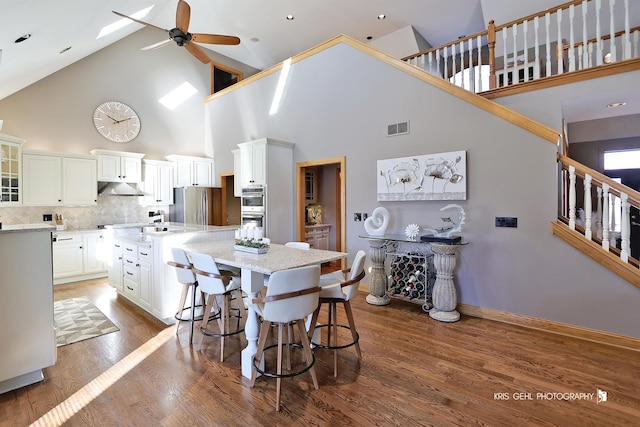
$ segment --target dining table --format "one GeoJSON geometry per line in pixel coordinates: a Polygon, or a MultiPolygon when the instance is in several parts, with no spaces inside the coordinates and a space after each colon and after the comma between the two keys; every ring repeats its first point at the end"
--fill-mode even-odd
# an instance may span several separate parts
{"type": "MultiPolygon", "coordinates": [[[[211,256],[216,263],[238,268],[241,272],[241,288],[250,301],[258,295],[268,283],[268,277],[275,272],[290,269],[312,265],[317,265],[346,258],[348,254],[343,252],[326,250],[293,248],[280,244],[270,243],[267,253],[256,253],[246,252],[247,249],[236,246],[235,240],[218,240],[184,244],[179,246],[188,254],[193,253],[205,254],[211,256]]],[[[248,345],[242,350],[241,359],[242,375],[247,378],[251,378],[254,357],[257,351],[257,343],[259,332],[259,325],[258,316],[249,303],[245,325],[245,334],[248,345]]]]}

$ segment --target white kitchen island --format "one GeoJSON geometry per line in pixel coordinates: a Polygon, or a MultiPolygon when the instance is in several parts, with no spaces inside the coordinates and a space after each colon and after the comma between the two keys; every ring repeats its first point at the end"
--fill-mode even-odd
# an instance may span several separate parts
{"type": "Polygon", "coordinates": [[[181,244],[233,239],[237,226],[209,226],[175,223],[170,222],[149,224],[141,223],[109,225],[105,230],[109,282],[121,296],[126,298],[166,324],[173,324],[180,300],[181,285],[177,283],[171,267],[166,264],[171,259],[170,248],[181,244]]]}
{"type": "Polygon", "coordinates": [[[6,225],[0,231],[0,269],[2,276],[0,283],[0,347],[0,394],[5,392],[44,380],[43,369],[55,364],[57,355],[53,308],[52,239],[51,231],[55,228],[45,224],[27,224],[10,226],[6,225]]]}

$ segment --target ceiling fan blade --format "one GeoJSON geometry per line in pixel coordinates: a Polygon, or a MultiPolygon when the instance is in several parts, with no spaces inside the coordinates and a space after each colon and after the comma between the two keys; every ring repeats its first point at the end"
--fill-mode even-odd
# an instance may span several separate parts
{"type": "Polygon", "coordinates": [[[111,11],[115,14],[124,18],[126,18],[143,25],[158,29],[162,31],[168,32],[168,30],[154,25],[146,22],[135,19],[116,11],[111,11]]]}
{"type": "Polygon", "coordinates": [[[225,35],[203,34],[193,33],[191,34],[192,38],[191,41],[201,43],[209,44],[232,45],[237,45],[240,43],[240,39],[238,37],[225,35]]]}
{"type": "Polygon", "coordinates": [[[211,63],[211,59],[200,47],[193,43],[189,43],[184,45],[185,48],[194,56],[200,61],[205,64],[211,63]]]}
{"type": "Polygon", "coordinates": [[[176,27],[186,34],[188,30],[190,18],[190,5],[183,0],[179,0],[177,7],[176,16],[176,27]]]}
{"type": "Polygon", "coordinates": [[[166,39],[168,40],[161,41],[145,47],[141,48],[141,50],[150,50],[162,47],[166,45],[171,43],[173,41],[170,39],[166,39]]]}

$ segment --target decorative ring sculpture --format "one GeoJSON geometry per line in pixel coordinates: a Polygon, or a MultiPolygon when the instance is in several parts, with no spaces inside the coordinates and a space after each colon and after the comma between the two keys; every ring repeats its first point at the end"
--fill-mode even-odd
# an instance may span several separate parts
{"type": "Polygon", "coordinates": [[[383,207],[377,207],[372,213],[372,215],[364,221],[364,226],[365,230],[369,235],[374,236],[380,236],[385,235],[387,228],[389,224],[389,213],[387,209],[383,207]]]}

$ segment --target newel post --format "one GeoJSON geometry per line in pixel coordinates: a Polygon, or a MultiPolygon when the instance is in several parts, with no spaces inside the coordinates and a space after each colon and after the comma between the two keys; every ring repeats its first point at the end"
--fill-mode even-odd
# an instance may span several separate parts
{"type": "Polygon", "coordinates": [[[488,27],[488,38],[489,60],[490,72],[489,81],[490,89],[496,89],[496,83],[495,66],[496,68],[495,59],[495,47],[496,41],[495,24],[494,20],[490,20],[488,27]]]}

